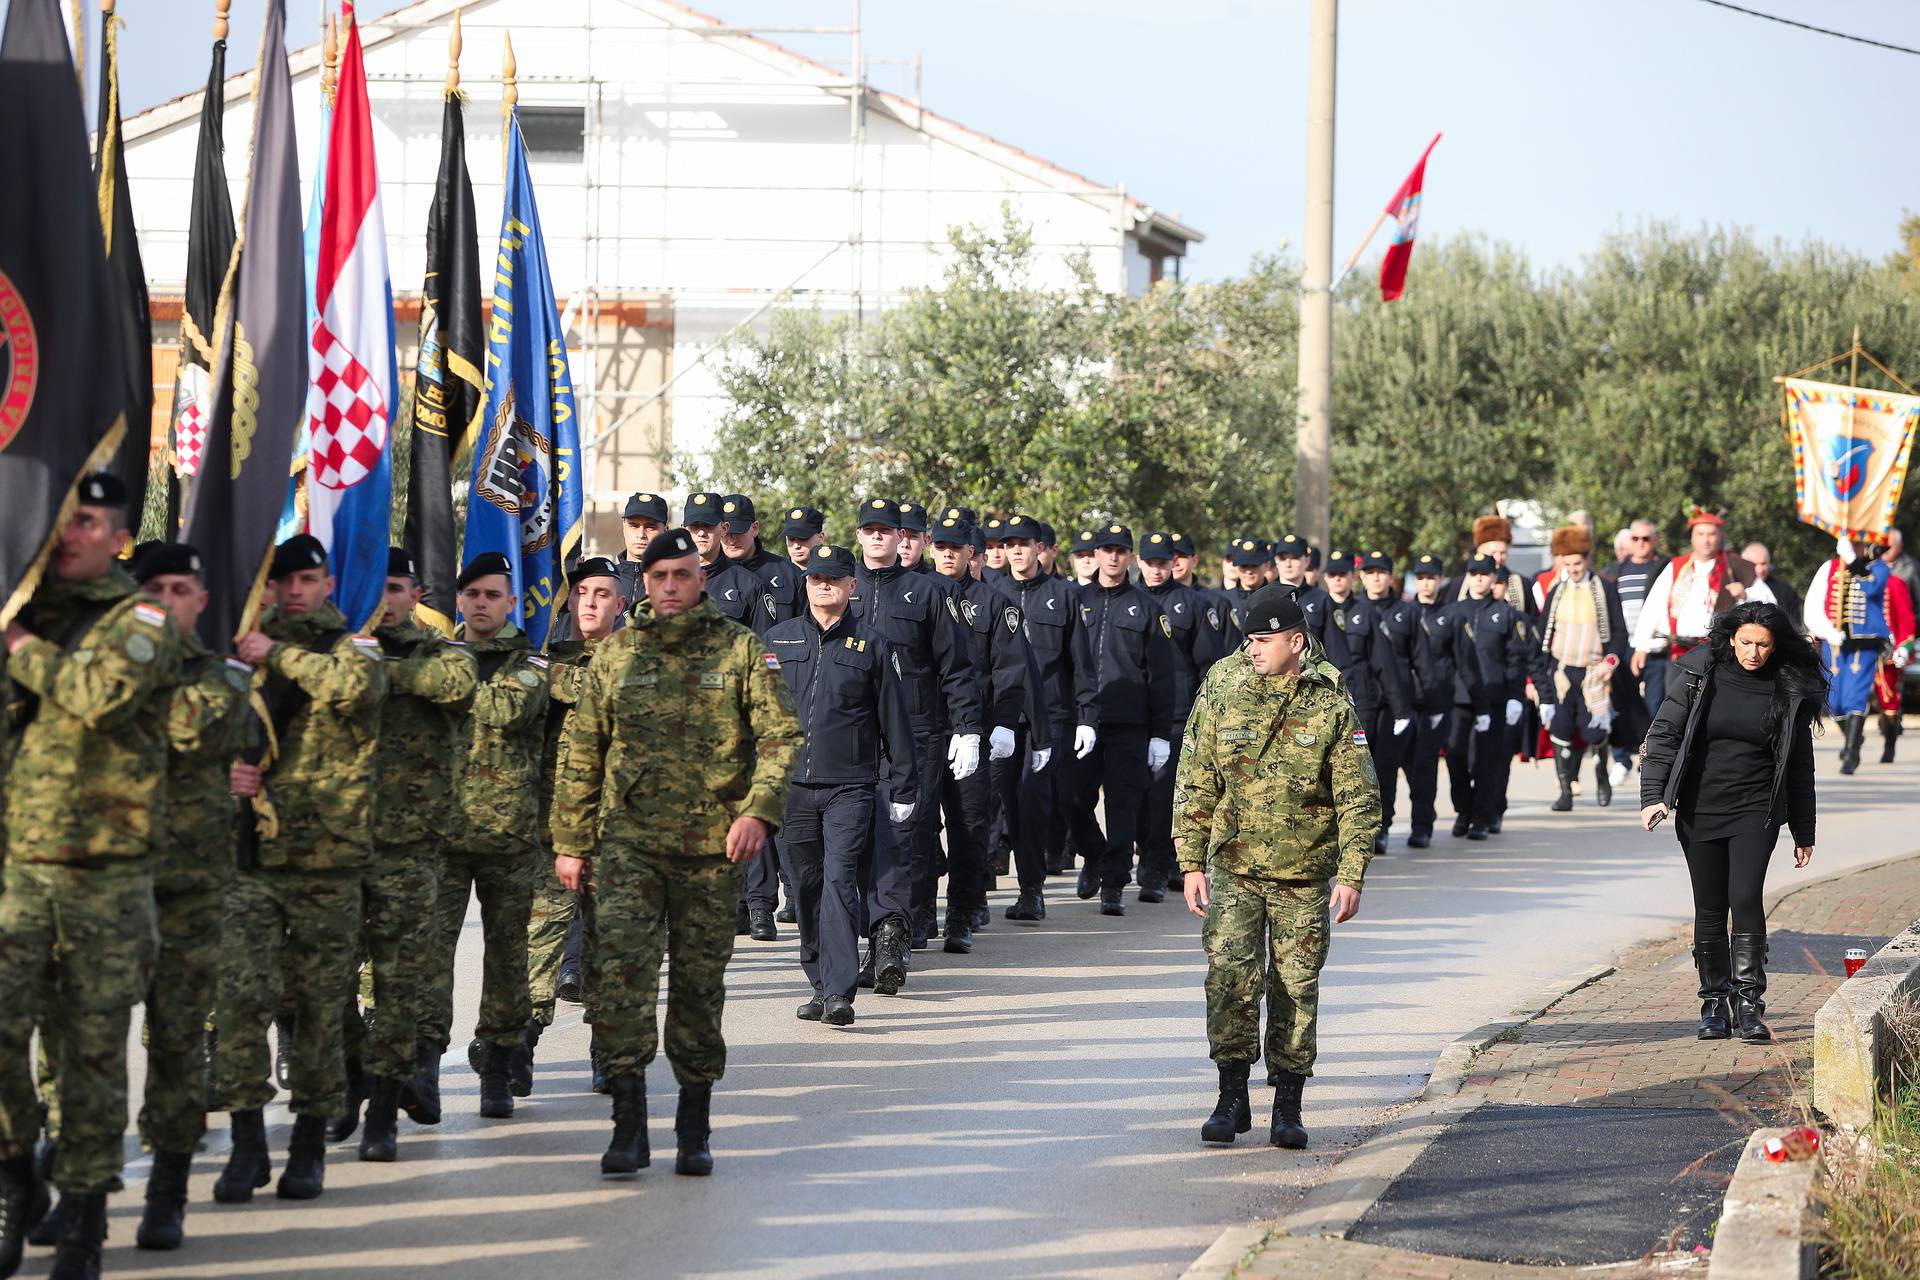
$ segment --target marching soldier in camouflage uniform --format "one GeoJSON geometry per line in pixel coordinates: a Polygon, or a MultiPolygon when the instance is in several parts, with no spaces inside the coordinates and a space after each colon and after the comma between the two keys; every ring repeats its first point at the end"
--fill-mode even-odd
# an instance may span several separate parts
{"type": "Polygon", "coordinates": [[[199,641],[194,628],[208,601],[199,552],[186,545],[153,543],[134,559],[134,572],[144,592],[167,607],[183,653],[182,674],[167,711],[168,756],[165,823],[154,843],[154,885],[160,945],[145,1014],[147,1073],[138,1129],[154,1157],[136,1242],[143,1249],[179,1248],[191,1158],[205,1132],[207,1019],[212,1005],[206,981],[218,972],[225,892],[233,874],[232,825],[229,766],[246,740],[251,669],[237,659],[216,656],[199,641]]]}
{"type": "Polygon", "coordinates": [[[1285,1023],[1269,1141],[1288,1148],[1305,1147],[1308,1137],[1301,1120],[1301,1094],[1315,1057],[1319,973],[1328,951],[1329,925],[1353,918],[1380,822],[1378,787],[1365,736],[1351,702],[1323,664],[1302,665],[1306,644],[1303,612],[1285,587],[1269,586],[1247,600],[1246,646],[1214,666],[1204,681],[1187,724],[1177,778],[1175,826],[1188,908],[1205,919],[1207,1031],[1219,1075],[1219,1101],[1201,1130],[1204,1142],[1229,1142],[1252,1127],[1246,1079],[1260,1047],[1259,1000],[1270,962],[1277,981],[1269,1016],[1285,1023]]]}
{"type": "MultiPolygon", "coordinates": [[[[363,958],[367,961],[373,1005],[370,1027],[350,996],[345,1014],[350,1076],[363,1059],[368,1104],[359,1157],[384,1163],[396,1158],[398,1112],[406,1084],[421,1055],[415,1030],[426,1001],[432,941],[425,923],[434,918],[441,839],[455,824],[454,790],[459,728],[477,687],[477,666],[468,651],[413,621],[423,592],[411,557],[403,548],[390,548],[382,617],[374,633],[385,659],[390,691],[381,711],[377,757],[375,858],[365,882],[363,958]]],[[[409,1112],[417,1120],[438,1121],[438,1099],[413,1096],[409,1112]]],[[[350,1098],[350,1111],[331,1136],[338,1142],[350,1137],[358,1098],[350,1098]]]]}
{"type": "Polygon", "coordinates": [[[725,969],[734,945],[732,925],[742,881],[741,863],[757,855],[781,815],[801,731],[775,657],[757,636],[724,618],[704,595],[704,575],[689,533],[676,529],[654,539],[643,558],[644,601],[626,628],[598,644],[562,739],[553,809],[555,871],[562,884],[577,891],[592,859],[597,929],[594,983],[605,1067],[612,1083],[614,1132],[601,1166],[604,1175],[629,1175],[648,1164],[644,1070],[656,1052],[659,972],[664,951],[673,953],[664,1047],[681,1089],[676,1121],[678,1174],[705,1175],[712,1170],[708,1142],[711,1089],[726,1065],[721,1027],[725,969]]]}
{"type": "Polygon", "coordinates": [[[236,874],[228,890],[216,1018],[221,1037],[216,1070],[220,1100],[232,1114],[233,1152],[213,1191],[222,1203],[245,1203],[271,1176],[262,1107],[273,1097],[266,1032],[279,1002],[282,973],[291,964],[301,977],[291,993],[293,1043],[287,1059],[294,1127],[287,1165],[276,1190],[283,1199],[313,1199],[323,1192],[326,1122],[340,1112],[347,1087],[341,1011],[351,994],[362,913],[362,877],[371,855],[375,749],[387,677],[380,646],[371,636],[358,635],[330,598],[334,585],[322,544],[304,533],[279,545],[268,570],[277,603],[237,645],[240,659],[267,671],[264,696],[275,753],[267,765],[236,761],[228,776],[233,794],[257,801],[240,809],[236,874]]]}
{"type": "Polygon", "coordinates": [[[501,552],[477,554],[459,575],[457,605],[463,619],[460,636],[478,663],[479,684],[459,731],[461,768],[457,791],[457,834],[442,853],[420,1035],[443,1053],[450,1039],[453,1016],[454,959],[471,895],[480,903],[484,960],[482,993],[469,1060],[480,1078],[479,1114],[488,1118],[510,1118],[514,1109],[510,1059],[523,1051],[529,1018],[527,941],[538,852],[536,830],[549,663],[511,620],[519,613],[510,563],[501,552]]]}
{"type": "Polygon", "coordinates": [[[56,1268],[97,1272],[109,1190],[117,1186],[128,1107],[126,1045],[131,1008],[147,993],[157,946],[149,847],[158,829],[166,769],[168,699],[179,676],[179,647],[165,609],[142,596],[114,559],[127,540],[127,490],[104,472],[80,480],[75,512],[57,536],[46,576],[17,620],[7,626],[5,856],[0,892],[0,1275],[11,1275],[19,1263],[24,1234],[46,1212],[47,1198],[32,1161],[42,1116],[29,1067],[29,1043],[38,1017],[64,1107],[52,1178],[63,1194],[64,1219],[56,1268]]]}

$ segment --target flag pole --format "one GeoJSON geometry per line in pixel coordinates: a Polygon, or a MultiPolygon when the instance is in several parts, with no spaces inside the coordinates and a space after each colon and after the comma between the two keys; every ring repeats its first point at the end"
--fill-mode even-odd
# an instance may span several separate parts
{"type": "Polygon", "coordinates": [[[232,0],[215,0],[216,13],[212,30],[213,40],[218,41],[224,41],[227,37],[229,28],[228,13],[232,0]]]}
{"type": "Polygon", "coordinates": [[[502,79],[503,86],[502,109],[503,122],[502,151],[503,176],[506,172],[514,114],[518,97],[516,78],[517,68],[510,32],[505,34],[502,79]]]}
{"type": "Polygon", "coordinates": [[[460,74],[459,65],[463,45],[460,10],[456,9],[453,14],[453,19],[449,42],[449,63],[444,85],[444,97],[451,99],[459,97],[460,74]]]}
{"type": "Polygon", "coordinates": [[[1335,278],[1329,289],[1336,292],[1339,285],[1353,268],[1378,232],[1388,216],[1388,211],[1383,209],[1374,222],[1360,244],[1335,278]]]}

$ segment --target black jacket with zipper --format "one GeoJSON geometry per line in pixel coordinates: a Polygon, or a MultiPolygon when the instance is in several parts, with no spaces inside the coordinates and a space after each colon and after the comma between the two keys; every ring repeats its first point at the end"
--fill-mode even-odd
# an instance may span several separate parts
{"type": "MultiPolygon", "coordinates": [[[[1710,646],[1700,645],[1672,663],[1664,700],[1645,739],[1641,776],[1641,807],[1660,804],[1677,813],[1677,794],[1696,753],[1709,745],[1698,736],[1711,697],[1713,656],[1710,646]]],[[[1774,778],[1769,815],[1770,825],[1789,827],[1795,847],[1813,847],[1815,835],[1815,765],[1810,727],[1815,709],[1811,699],[1777,679],[1770,718],[1774,765],[1774,778]]]]}
{"type": "Polygon", "coordinates": [[[803,735],[791,780],[807,784],[886,784],[895,803],[911,801],[917,793],[917,744],[890,646],[878,631],[856,621],[849,610],[831,629],[823,631],[810,612],[772,626],[764,638],[780,664],[780,672],[792,696],[803,735]]]}

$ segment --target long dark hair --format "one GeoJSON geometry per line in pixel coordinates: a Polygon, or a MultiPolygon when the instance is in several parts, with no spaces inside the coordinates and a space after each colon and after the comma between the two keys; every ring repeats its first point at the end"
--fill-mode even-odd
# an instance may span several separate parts
{"type": "Polygon", "coordinates": [[[1775,647],[1769,664],[1775,672],[1778,694],[1800,698],[1810,708],[1814,724],[1825,720],[1829,678],[1824,664],[1810,641],[1777,604],[1752,600],[1714,617],[1707,637],[1715,663],[1737,663],[1732,638],[1742,626],[1759,625],[1771,632],[1775,647]]]}

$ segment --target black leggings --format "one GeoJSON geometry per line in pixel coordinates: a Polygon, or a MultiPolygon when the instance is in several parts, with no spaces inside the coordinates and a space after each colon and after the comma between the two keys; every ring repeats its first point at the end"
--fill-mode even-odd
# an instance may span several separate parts
{"type": "Polygon", "coordinates": [[[1733,934],[1766,934],[1763,888],[1769,860],[1779,835],[1777,827],[1762,831],[1738,834],[1726,838],[1683,841],[1683,849],[1690,875],[1696,912],[1694,933],[1696,941],[1727,937],[1730,912],[1733,934]]]}

